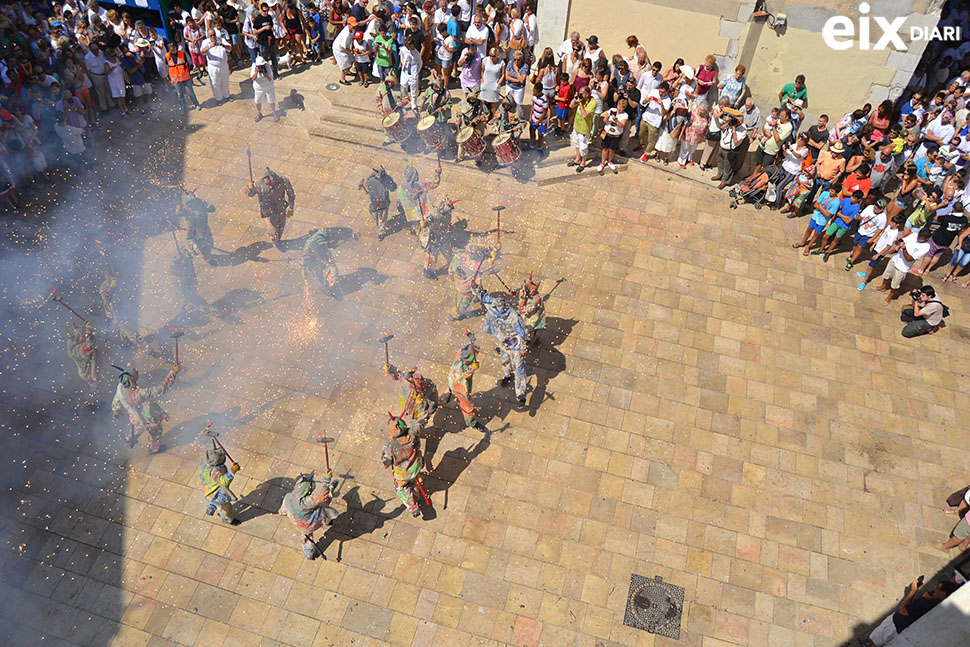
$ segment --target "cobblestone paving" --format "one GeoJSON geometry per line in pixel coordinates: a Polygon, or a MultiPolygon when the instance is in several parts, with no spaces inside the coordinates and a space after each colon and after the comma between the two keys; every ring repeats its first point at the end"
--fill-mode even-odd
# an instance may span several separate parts
{"type": "MultiPolygon", "coordinates": [[[[539,188],[447,164],[436,196],[461,200],[456,212],[475,233],[494,229],[490,204],[504,202],[502,277],[517,282],[533,271],[546,290],[564,276],[548,303],[551,330],[529,365],[529,409],[515,412],[510,392],[494,386],[502,370],[489,345],[474,387],[491,434],[462,429],[454,405],[439,412],[430,488],[436,514],[424,521],[403,513],[379,460],[387,409],[397,406],[396,386],[382,374],[381,331],[394,330],[390,359],[399,366],[415,365],[442,386],[466,325],[480,333],[481,319],[455,324],[446,320],[454,296],[444,275],[431,282],[421,276],[419,249],[405,231],[378,243],[357,182],[380,163],[400,180],[401,155],[311,140],[294,121],[253,123],[250,103],[239,102],[190,116],[183,177],[218,209],[211,219],[217,248],[238,251],[231,266],[197,264],[202,295],[223,314],[189,326],[181,350],[184,370],[167,401],[166,453],[149,457],[143,444],[129,450],[109,421],[98,428],[111,441],[57,445],[68,421],[36,431],[48,449],[28,457],[27,481],[5,497],[3,528],[22,537],[6,548],[0,599],[9,645],[216,646],[510,645],[613,646],[837,645],[883,614],[914,575],[936,573],[949,559],[934,548],[950,529],[939,505],[968,476],[966,301],[956,287],[943,289],[953,322],[941,334],[908,341],[899,336],[898,304],[884,309],[875,292],[856,293],[856,276],[842,271],[842,260],[806,260],[789,246],[804,226],[765,210],[727,209],[727,197],[693,175],[641,168],[539,188]],[[298,206],[285,238],[299,237],[316,227],[343,228],[335,254],[346,295],[341,302],[304,294],[294,249],[283,253],[267,245],[254,200],[245,197],[247,143],[257,172],[266,165],[293,179],[298,206]],[[304,561],[295,528],[276,513],[286,480],[325,465],[318,432],[337,438],[329,453],[340,481],[337,530],[323,540],[329,560],[304,561]],[[242,468],[233,487],[244,499],[241,525],[231,529],[204,515],[198,480],[201,428],[210,421],[242,468]],[[659,576],[686,589],[683,633],[677,642],[621,625],[631,573],[659,576]]],[[[181,306],[165,288],[171,238],[164,230],[146,241],[141,325],[161,327],[181,306]]],[[[165,362],[144,356],[147,379],[160,379],[165,362]]],[[[289,85],[330,76],[329,66],[290,78],[289,85]]],[[[414,164],[430,180],[435,163],[422,156],[414,164]]]]}

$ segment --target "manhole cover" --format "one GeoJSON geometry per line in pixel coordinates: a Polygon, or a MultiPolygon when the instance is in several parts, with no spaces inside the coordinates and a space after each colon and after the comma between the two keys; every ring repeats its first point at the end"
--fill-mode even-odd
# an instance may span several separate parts
{"type": "Polygon", "coordinates": [[[335,91],[339,90],[340,86],[338,84],[334,83],[330,83],[325,86],[327,90],[331,91],[335,91]]]}
{"type": "Polygon", "coordinates": [[[622,624],[674,639],[679,639],[684,599],[684,588],[664,582],[660,576],[651,579],[632,573],[629,593],[623,623],[622,624]]]}

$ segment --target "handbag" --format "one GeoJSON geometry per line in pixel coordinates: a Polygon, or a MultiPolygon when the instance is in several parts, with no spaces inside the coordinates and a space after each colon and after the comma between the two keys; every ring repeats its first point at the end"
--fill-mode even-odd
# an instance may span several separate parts
{"type": "Polygon", "coordinates": [[[947,505],[951,507],[955,507],[959,506],[961,501],[964,499],[966,492],[970,489],[970,485],[969,485],[952,493],[947,497],[946,501],[947,505]]]}
{"type": "Polygon", "coordinates": [[[335,38],[335,37],[338,32],[338,26],[333,23],[328,23],[325,29],[326,33],[331,37],[331,39],[335,38]]]}

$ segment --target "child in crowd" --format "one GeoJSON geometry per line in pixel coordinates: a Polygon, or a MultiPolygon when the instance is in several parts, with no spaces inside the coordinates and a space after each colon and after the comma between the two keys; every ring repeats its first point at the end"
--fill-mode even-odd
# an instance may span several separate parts
{"type": "Polygon", "coordinates": [[[559,134],[564,134],[568,128],[570,104],[573,97],[573,87],[568,74],[560,73],[556,94],[555,127],[559,134]]]}

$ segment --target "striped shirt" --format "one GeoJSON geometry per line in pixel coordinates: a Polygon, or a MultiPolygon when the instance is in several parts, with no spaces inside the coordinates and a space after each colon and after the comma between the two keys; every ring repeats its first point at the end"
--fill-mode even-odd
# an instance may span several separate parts
{"type": "Polygon", "coordinates": [[[541,94],[532,98],[532,107],[531,122],[534,124],[539,125],[545,118],[548,108],[548,99],[543,95],[541,94]]]}

